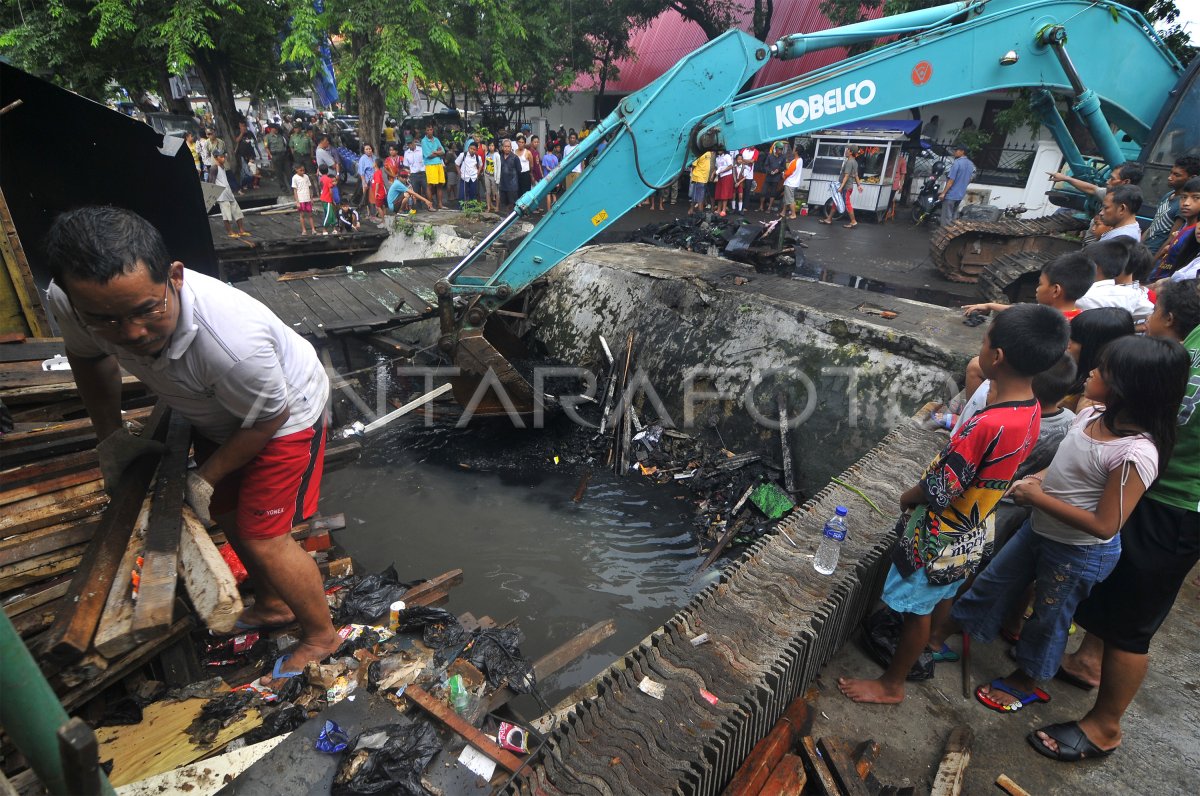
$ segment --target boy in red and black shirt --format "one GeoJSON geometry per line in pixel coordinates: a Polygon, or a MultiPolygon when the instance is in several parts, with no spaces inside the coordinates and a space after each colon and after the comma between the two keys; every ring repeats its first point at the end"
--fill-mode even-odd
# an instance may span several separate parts
{"type": "Polygon", "coordinates": [[[986,521],[1009,486],[1016,471],[1034,445],[1040,430],[1040,409],[1031,387],[1033,376],[1059,361],[1069,340],[1069,327],[1062,313],[1046,306],[1021,304],[997,315],[985,336],[979,355],[979,366],[996,387],[996,398],[962,427],[931,464],[920,481],[901,495],[901,535],[896,543],[882,598],[888,606],[904,615],[903,627],[891,664],[879,680],[838,679],[839,689],[853,701],[892,704],[903,701],[905,678],[929,642],[932,614],[947,612],[963,580],[974,572],[993,544],[992,531],[986,521]]]}

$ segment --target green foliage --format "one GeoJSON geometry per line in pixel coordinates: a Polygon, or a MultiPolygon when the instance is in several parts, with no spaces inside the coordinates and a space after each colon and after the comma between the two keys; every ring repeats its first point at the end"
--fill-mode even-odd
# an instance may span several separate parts
{"type": "Polygon", "coordinates": [[[972,153],[976,153],[987,146],[991,143],[994,135],[992,132],[976,129],[963,130],[959,129],[950,131],[955,143],[961,143],[972,153]]]}
{"type": "Polygon", "coordinates": [[[460,203],[460,210],[465,217],[470,221],[476,220],[486,209],[486,204],[478,200],[466,200],[460,203]]]}
{"type": "Polygon", "coordinates": [[[1015,99],[1012,106],[996,114],[993,121],[994,129],[1003,135],[1009,135],[1022,128],[1026,128],[1032,137],[1036,139],[1041,128],[1041,120],[1031,107],[1029,91],[1021,89],[1015,99]]]}
{"type": "Polygon", "coordinates": [[[396,228],[407,237],[411,237],[415,234],[416,230],[415,224],[406,216],[398,217],[396,228]]]}
{"type": "Polygon", "coordinates": [[[436,232],[433,226],[427,223],[421,230],[421,235],[422,239],[431,244],[436,238],[436,232]]]}

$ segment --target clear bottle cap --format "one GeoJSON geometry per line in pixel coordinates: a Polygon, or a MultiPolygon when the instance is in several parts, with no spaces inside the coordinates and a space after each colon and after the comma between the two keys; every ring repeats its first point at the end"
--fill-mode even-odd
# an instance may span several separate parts
{"type": "Polygon", "coordinates": [[[836,514],[839,516],[846,516],[848,513],[848,509],[845,507],[840,505],[836,507],[836,514]]]}

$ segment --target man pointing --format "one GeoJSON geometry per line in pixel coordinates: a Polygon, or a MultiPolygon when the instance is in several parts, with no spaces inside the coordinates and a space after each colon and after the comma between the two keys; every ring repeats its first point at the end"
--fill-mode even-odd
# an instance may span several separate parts
{"type": "Polygon", "coordinates": [[[121,367],[135,376],[193,426],[196,467],[187,478],[187,500],[202,520],[217,519],[250,574],[257,601],[238,619],[240,629],[259,629],[299,622],[301,644],[274,664],[275,677],[291,676],[338,647],[316,563],[290,538],[291,526],[316,512],[322,468],[329,383],[313,348],[260,303],[240,291],[171,260],[159,231],[131,211],[108,207],[86,207],[60,215],[50,230],[47,248],[52,279],[47,301],[59,324],[76,383],[97,433],[100,468],[110,490],[128,463],[158,445],[128,433],[120,419],[121,367]]]}

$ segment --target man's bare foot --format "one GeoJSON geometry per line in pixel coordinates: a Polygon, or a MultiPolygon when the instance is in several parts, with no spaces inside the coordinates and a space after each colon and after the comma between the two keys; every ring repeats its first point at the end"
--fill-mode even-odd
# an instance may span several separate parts
{"type": "Polygon", "coordinates": [[[342,640],[334,633],[331,640],[324,640],[317,642],[303,641],[294,648],[279,668],[280,672],[286,674],[302,671],[309,662],[320,662],[337,650],[341,646],[342,640]]]}
{"type": "Polygon", "coordinates": [[[903,701],[905,694],[903,684],[897,689],[889,688],[880,679],[870,680],[838,678],[838,688],[847,697],[856,702],[878,704],[897,704],[903,701]]]}
{"type": "MultiPolygon", "coordinates": [[[[1080,729],[1095,746],[1102,750],[1112,750],[1121,744],[1122,734],[1119,729],[1115,733],[1103,731],[1099,726],[1085,717],[1077,722],[1080,729]]],[[[1052,752],[1057,753],[1058,749],[1058,742],[1041,730],[1037,730],[1035,735],[1043,745],[1052,752]]]]}
{"type": "Polygon", "coordinates": [[[256,603],[243,611],[236,621],[246,629],[271,628],[284,626],[297,622],[294,615],[284,604],[277,608],[275,607],[256,603]]]}

